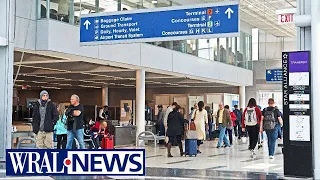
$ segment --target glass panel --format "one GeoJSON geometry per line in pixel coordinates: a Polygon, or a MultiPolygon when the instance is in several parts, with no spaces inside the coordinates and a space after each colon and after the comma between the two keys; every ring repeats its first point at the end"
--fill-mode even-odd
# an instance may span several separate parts
{"type": "Polygon", "coordinates": [[[52,19],[69,23],[69,14],[70,4],[70,0],[50,0],[50,9],[49,13],[50,15],[50,19],[52,19]]]}
{"type": "Polygon", "coordinates": [[[196,56],[197,54],[196,40],[187,40],[187,44],[186,51],[188,54],[191,54],[196,56]]]}
{"type": "Polygon", "coordinates": [[[258,60],[259,58],[259,29],[257,28],[253,28],[252,31],[252,60],[258,60]]]}
{"type": "Polygon", "coordinates": [[[237,41],[237,48],[239,52],[238,57],[238,66],[244,68],[245,68],[245,61],[246,57],[245,52],[245,35],[242,31],[240,34],[239,41],[237,41]]]}
{"type": "Polygon", "coordinates": [[[172,6],[172,1],[170,0],[121,0],[121,5],[122,9],[126,10],[141,9],[147,9],[161,7],[165,7],[172,6]]]}
{"type": "Polygon", "coordinates": [[[198,42],[198,56],[202,58],[207,59],[209,60],[210,58],[210,40],[208,39],[199,39],[198,42]]]}
{"type": "Polygon", "coordinates": [[[46,15],[47,11],[46,13],[47,8],[47,4],[46,0],[39,0],[38,3],[39,1],[39,6],[38,7],[40,8],[39,13],[40,11],[38,18],[46,18],[46,15]]]}
{"type": "Polygon", "coordinates": [[[218,61],[218,41],[217,43],[218,39],[216,38],[212,39],[210,39],[210,56],[212,60],[218,61]]]}
{"type": "Polygon", "coordinates": [[[180,40],[182,41],[173,41],[173,50],[174,50],[185,53],[186,51],[186,47],[185,42],[187,41],[184,40],[180,40]]]}
{"type": "Polygon", "coordinates": [[[226,62],[227,53],[226,48],[227,47],[226,38],[219,38],[219,52],[220,62],[226,62]]]}
{"type": "Polygon", "coordinates": [[[235,65],[235,38],[233,37],[229,37],[231,38],[227,38],[227,56],[226,63],[230,64],[235,65]]]}

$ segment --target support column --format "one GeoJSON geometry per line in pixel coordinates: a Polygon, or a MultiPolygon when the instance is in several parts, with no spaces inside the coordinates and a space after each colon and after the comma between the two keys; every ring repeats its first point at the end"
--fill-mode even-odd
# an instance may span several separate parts
{"type": "Polygon", "coordinates": [[[314,179],[320,179],[320,152],[319,154],[320,146],[320,132],[318,128],[320,126],[320,122],[318,117],[318,113],[320,106],[319,104],[320,100],[320,94],[318,93],[320,90],[320,79],[319,81],[320,73],[318,67],[320,67],[320,60],[319,62],[320,52],[319,50],[320,48],[320,0],[311,0],[311,35],[312,39],[311,64],[311,69],[312,91],[311,98],[312,102],[311,111],[313,115],[312,118],[312,125],[313,139],[312,137],[313,143],[313,155],[314,163],[313,161],[314,167],[314,179]]]}
{"type": "Polygon", "coordinates": [[[102,90],[102,106],[109,105],[109,91],[108,87],[103,87],[102,90]]]}
{"type": "Polygon", "coordinates": [[[0,0],[0,20],[1,24],[0,29],[0,108],[0,130],[1,128],[0,135],[0,161],[5,161],[5,150],[11,148],[11,143],[12,121],[12,109],[13,87],[13,64],[14,44],[13,40],[14,28],[13,30],[14,22],[14,0],[0,0]]]}
{"type": "MultiPolygon", "coordinates": [[[[137,129],[136,136],[138,136],[141,132],[145,131],[145,70],[141,69],[136,71],[136,123],[137,129]]],[[[136,145],[142,145],[143,143],[143,141],[139,142],[136,142],[136,145]]]]}
{"type": "Polygon", "coordinates": [[[245,109],[246,105],[246,97],[245,86],[240,86],[239,89],[239,108],[243,108],[243,110],[245,109]]]}

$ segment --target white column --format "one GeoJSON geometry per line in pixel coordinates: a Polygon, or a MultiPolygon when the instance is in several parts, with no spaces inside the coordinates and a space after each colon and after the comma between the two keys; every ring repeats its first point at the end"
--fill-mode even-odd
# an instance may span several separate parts
{"type": "Polygon", "coordinates": [[[311,63],[312,93],[312,119],[313,125],[312,123],[313,141],[313,148],[314,170],[314,179],[320,179],[320,152],[319,154],[320,146],[320,132],[318,127],[320,127],[320,122],[318,116],[320,112],[319,108],[320,108],[319,101],[320,103],[320,79],[319,81],[320,73],[319,69],[320,65],[320,37],[320,0],[311,0],[311,15],[312,19],[311,22],[311,34],[312,40],[311,63]]]}
{"type": "MultiPolygon", "coordinates": [[[[141,69],[136,71],[136,122],[137,130],[136,135],[138,136],[141,132],[145,131],[145,70],[141,69]]],[[[143,144],[143,141],[139,142],[136,142],[138,146],[143,144]]]]}
{"type": "Polygon", "coordinates": [[[244,101],[246,101],[246,97],[245,86],[240,86],[239,89],[239,108],[243,108],[243,110],[246,106],[246,102],[244,101]]]}
{"type": "Polygon", "coordinates": [[[0,29],[0,40],[1,38],[0,47],[0,130],[0,161],[5,161],[5,149],[10,149],[11,147],[12,117],[12,109],[13,87],[13,57],[14,51],[13,47],[14,47],[13,37],[14,31],[13,27],[14,23],[14,0],[0,0],[0,23],[1,21],[0,29]]]}
{"type": "Polygon", "coordinates": [[[108,87],[103,87],[102,90],[102,106],[109,105],[109,92],[108,89],[109,91],[108,87]]]}

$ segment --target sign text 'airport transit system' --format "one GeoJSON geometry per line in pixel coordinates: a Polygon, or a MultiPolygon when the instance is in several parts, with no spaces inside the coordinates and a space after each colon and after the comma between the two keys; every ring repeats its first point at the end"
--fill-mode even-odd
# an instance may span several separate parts
{"type": "Polygon", "coordinates": [[[146,42],[194,39],[206,38],[239,36],[240,23],[239,22],[239,7],[238,2],[224,2],[222,3],[206,4],[187,6],[179,6],[162,8],[138,10],[134,11],[124,11],[108,13],[91,14],[81,17],[80,22],[80,44],[85,45],[110,44],[123,43],[146,42]]]}

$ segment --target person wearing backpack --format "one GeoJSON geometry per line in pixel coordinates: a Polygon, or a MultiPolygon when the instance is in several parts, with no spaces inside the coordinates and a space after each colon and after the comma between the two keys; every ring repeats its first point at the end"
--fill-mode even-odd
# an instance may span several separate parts
{"type": "Polygon", "coordinates": [[[266,132],[268,140],[268,144],[269,156],[270,159],[274,159],[275,146],[277,138],[278,138],[278,127],[283,124],[283,121],[281,117],[281,113],[280,113],[279,109],[275,108],[275,103],[273,98],[268,99],[268,103],[269,107],[268,107],[263,110],[262,117],[260,128],[260,132],[263,132],[263,130],[266,132]]]}
{"type": "Polygon", "coordinates": [[[256,155],[255,151],[254,151],[258,141],[259,131],[260,126],[261,122],[262,114],[260,109],[257,105],[256,100],[253,98],[251,98],[248,103],[247,109],[246,107],[243,114],[242,126],[242,130],[244,133],[246,129],[247,130],[249,135],[249,148],[251,156],[251,158],[254,158],[256,155]]]}

